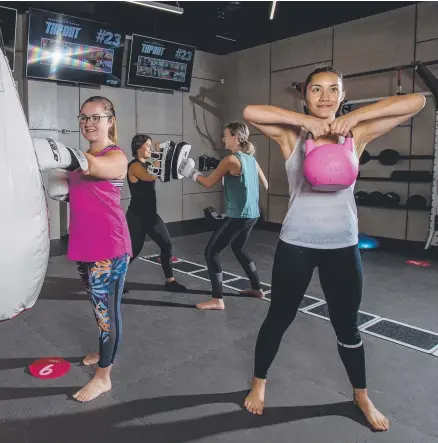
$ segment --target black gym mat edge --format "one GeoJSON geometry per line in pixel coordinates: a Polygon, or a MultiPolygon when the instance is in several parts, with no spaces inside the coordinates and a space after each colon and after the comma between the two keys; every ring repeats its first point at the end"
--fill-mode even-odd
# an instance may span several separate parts
{"type": "Polygon", "coordinates": [[[438,353],[438,333],[428,330],[420,328],[400,322],[387,318],[379,318],[379,320],[365,326],[362,330],[368,334],[377,337],[390,341],[394,343],[398,344],[423,352],[427,354],[431,354],[437,356],[434,352],[437,351],[438,353]],[[384,322],[399,325],[403,327],[408,328],[412,330],[420,331],[436,338],[435,340],[436,344],[429,348],[422,348],[408,343],[403,341],[392,338],[390,336],[382,334],[369,330],[369,328],[374,327],[380,323],[384,322]]]}
{"type": "MultiPolygon", "coordinates": [[[[361,313],[374,318],[359,326],[360,331],[373,336],[416,350],[428,354],[438,357],[438,344],[429,349],[421,348],[402,341],[396,340],[390,337],[367,330],[371,327],[377,324],[377,323],[385,321],[401,325],[411,329],[420,331],[437,337],[438,342],[438,333],[423,329],[387,318],[383,318],[375,314],[364,311],[358,311],[361,313]]],[[[303,308],[298,309],[301,312],[328,321],[330,318],[311,311],[327,303],[321,299],[307,295],[303,296],[307,299],[312,299],[314,302],[303,308]]],[[[191,272],[187,272],[176,269],[177,271],[208,282],[210,280],[196,274],[199,272],[207,270],[207,267],[190,261],[178,258],[176,263],[184,262],[203,269],[197,269],[191,272]]],[[[223,284],[227,288],[240,292],[240,289],[236,288],[231,285],[233,281],[247,278],[242,277],[226,271],[227,274],[235,276],[231,279],[227,279],[223,284]]],[[[139,257],[139,259],[156,265],[160,264],[154,259],[158,258],[158,255],[150,255],[139,257]]],[[[261,299],[270,302],[270,298],[265,297],[261,299]]],[[[265,291],[265,295],[269,295],[271,291],[265,291]]],[[[261,282],[266,286],[271,287],[271,285],[261,282]]]]}

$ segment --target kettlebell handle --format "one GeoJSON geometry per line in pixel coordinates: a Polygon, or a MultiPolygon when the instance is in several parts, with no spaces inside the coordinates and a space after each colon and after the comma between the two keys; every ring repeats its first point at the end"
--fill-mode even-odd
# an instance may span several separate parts
{"type": "MultiPolygon", "coordinates": [[[[314,140],[314,138],[312,132],[309,131],[306,136],[306,140],[310,140],[310,139],[314,140]]],[[[353,134],[352,131],[349,131],[347,137],[348,138],[353,138],[353,134]]]]}

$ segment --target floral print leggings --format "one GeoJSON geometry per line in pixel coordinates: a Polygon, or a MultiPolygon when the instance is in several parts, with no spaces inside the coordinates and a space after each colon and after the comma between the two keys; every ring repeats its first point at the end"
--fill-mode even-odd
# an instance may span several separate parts
{"type": "Polygon", "coordinates": [[[86,290],[90,295],[96,320],[100,331],[99,346],[99,350],[100,358],[98,364],[99,368],[105,368],[109,366],[113,363],[122,334],[122,322],[120,308],[124,285],[129,262],[129,254],[111,259],[97,262],[76,262],[78,271],[86,290]]]}

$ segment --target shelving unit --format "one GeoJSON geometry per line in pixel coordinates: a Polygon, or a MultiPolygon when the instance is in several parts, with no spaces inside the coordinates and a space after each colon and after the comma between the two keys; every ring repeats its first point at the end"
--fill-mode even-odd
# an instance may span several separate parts
{"type": "Polygon", "coordinates": [[[412,208],[405,205],[389,206],[382,205],[364,204],[357,203],[358,208],[359,207],[370,207],[383,209],[404,210],[416,211],[429,212],[432,208],[429,206],[425,208],[412,208]]]}

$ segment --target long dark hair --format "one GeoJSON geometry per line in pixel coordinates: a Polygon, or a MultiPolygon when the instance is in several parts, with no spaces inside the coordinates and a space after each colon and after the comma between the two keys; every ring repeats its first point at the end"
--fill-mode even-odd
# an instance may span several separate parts
{"type": "Polygon", "coordinates": [[[133,138],[131,142],[131,148],[132,156],[137,159],[137,154],[139,149],[148,141],[152,141],[152,139],[149,135],[145,134],[138,134],[133,137],[133,138]]]}
{"type": "MultiPolygon", "coordinates": [[[[343,74],[332,66],[328,65],[329,66],[325,66],[317,68],[309,74],[305,81],[304,86],[302,90],[303,107],[305,114],[309,115],[310,113],[307,107],[305,102],[306,100],[307,88],[310,83],[314,75],[321,73],[331,73],[336,74],[341,81],[342,85],[342,89],[344,90],[343,74]]],[[[340,105],[336,113],[336,117],[340,116],[345,100],[340,105]]]]}
{"type": "Polygon", "coordinates": [[[101,96],[93,96],[88,99],[81,105],[81,110],[85,104],[90,103],[100,103],[104,107],[104,111],[107,115],[112,116],[114,120],[113,125],[109,128],[108,135],[109,139],[115,144],[118,145],[118,133],[116,123],[116,116],[114,106],[110,100],[105,97],[101,96]]]}

